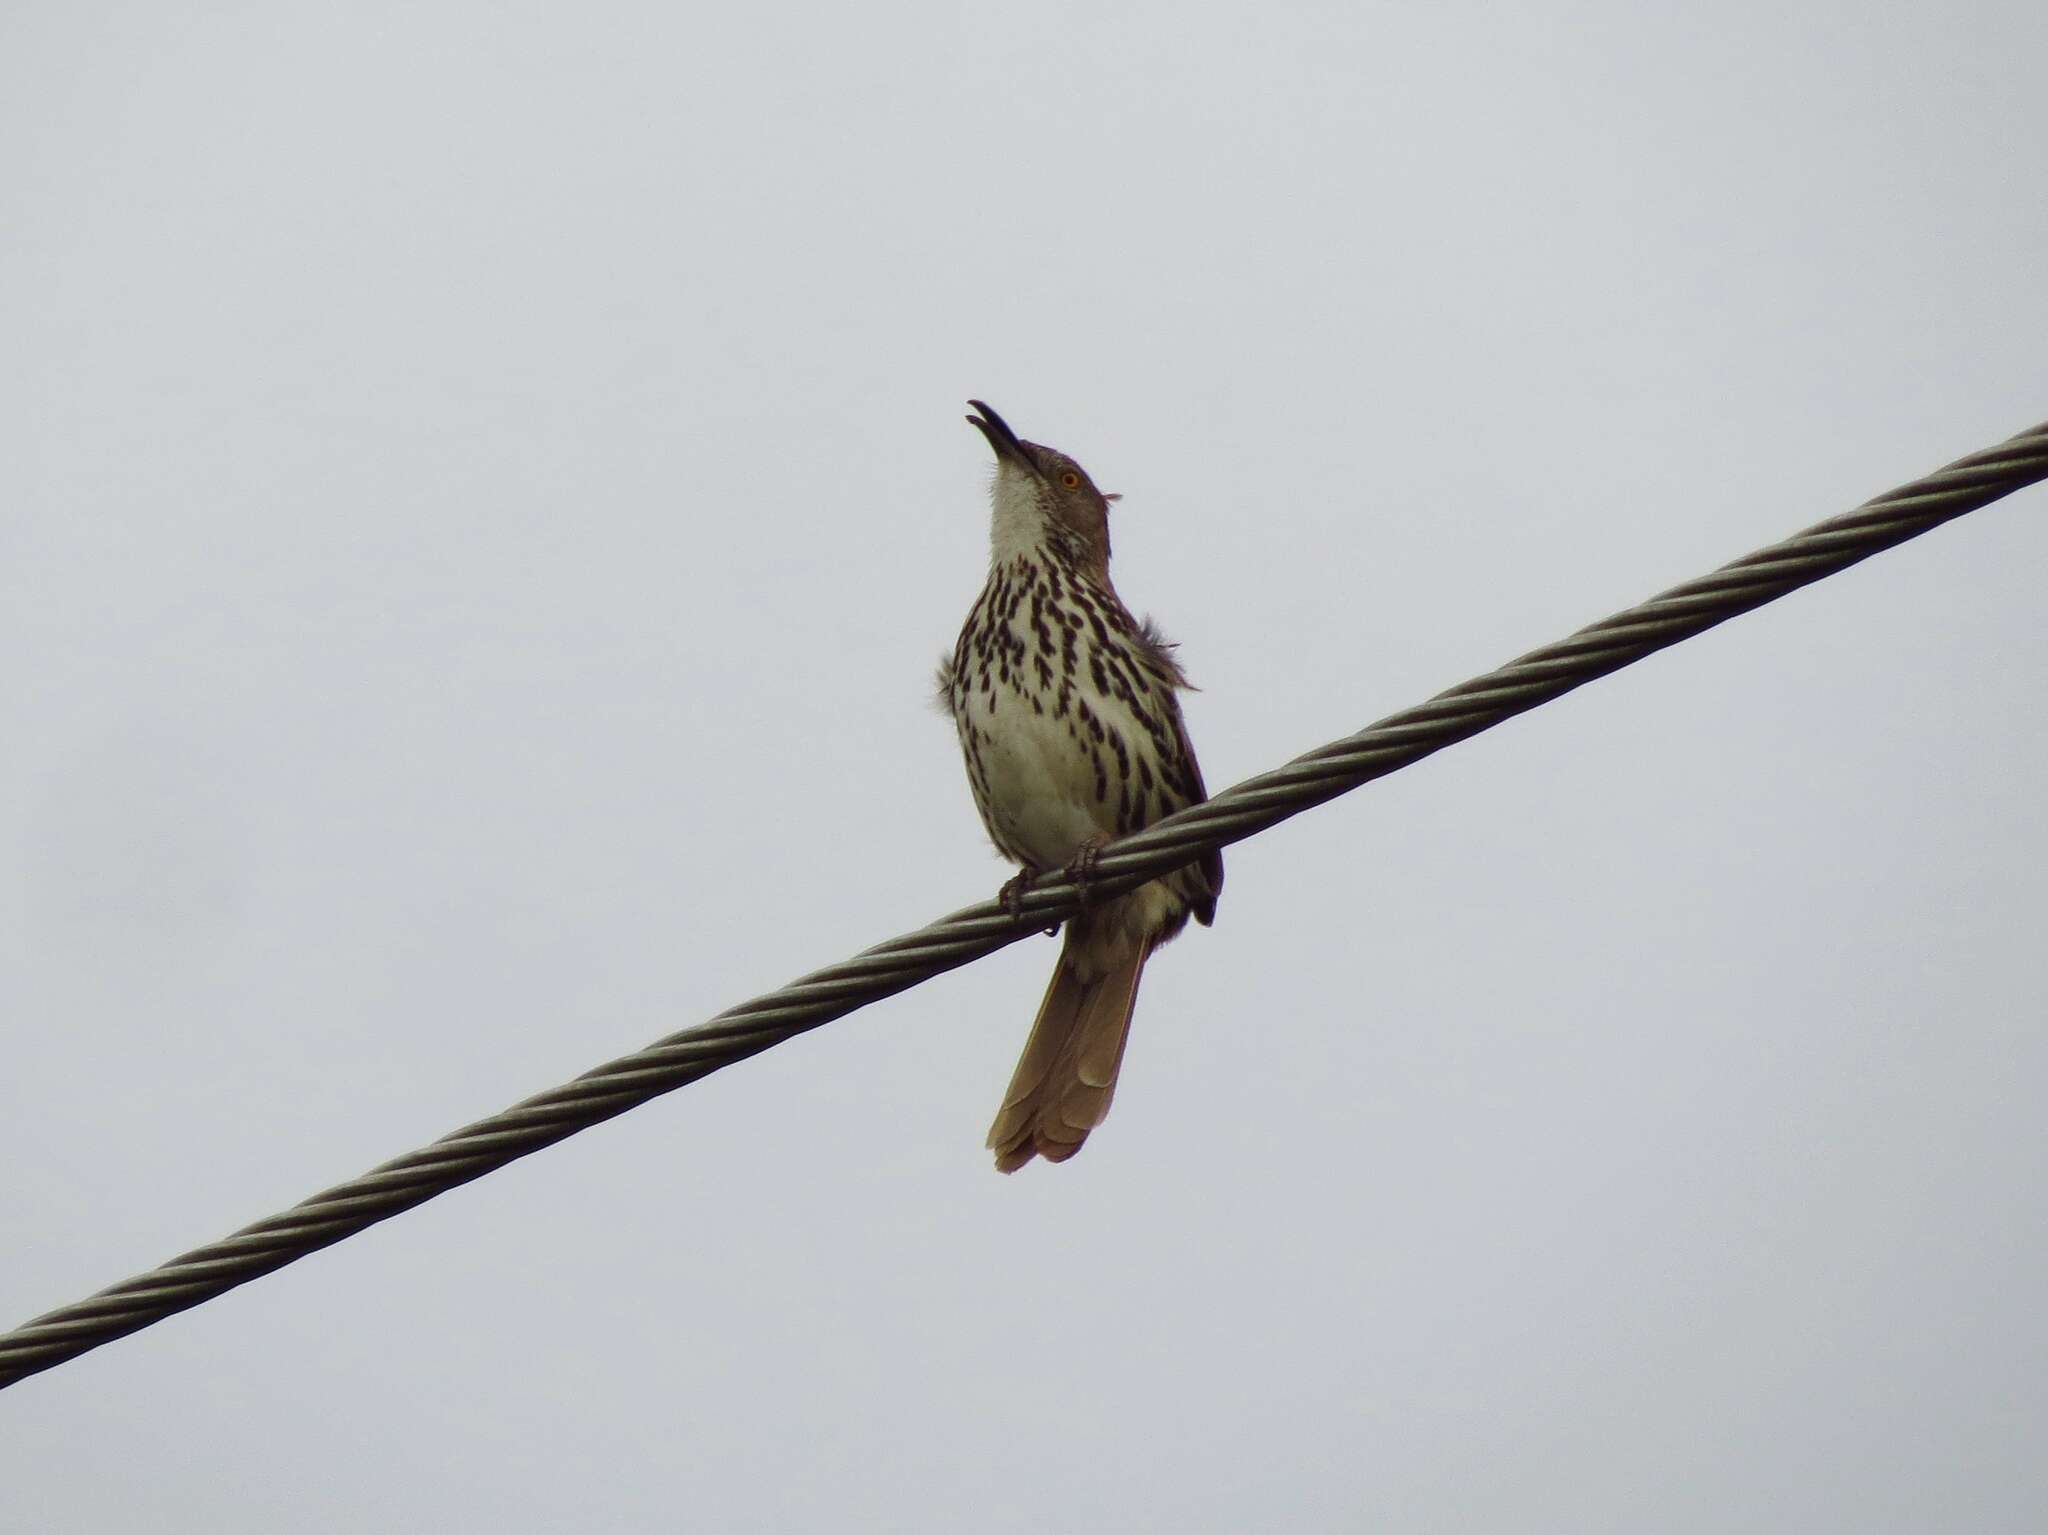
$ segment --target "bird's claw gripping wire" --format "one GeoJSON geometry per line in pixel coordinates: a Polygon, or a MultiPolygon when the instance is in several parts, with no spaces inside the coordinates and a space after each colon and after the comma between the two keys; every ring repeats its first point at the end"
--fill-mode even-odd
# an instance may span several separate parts
{"type": "MultiPolygon", "coordinates": [[[[1025,867],[1001,886],[997,896],[1014,924],[1020,924],[1025,920],[1022,907],[1024,888],[1039,874],[1036,869],[1025,867]]],[[[1059,932],[1060,923],[1055,922],[1044,930],[1047,937],[1059,932]]]]}
{"type": "Polygon", "coordinates": [[[1102,834],[1084,841],[1066,867],[1065,872],[1074,883],[1080,907],[1084,912],[1091,907],[1091,885],[1101,852],[1108,839],[1102,834]]]}

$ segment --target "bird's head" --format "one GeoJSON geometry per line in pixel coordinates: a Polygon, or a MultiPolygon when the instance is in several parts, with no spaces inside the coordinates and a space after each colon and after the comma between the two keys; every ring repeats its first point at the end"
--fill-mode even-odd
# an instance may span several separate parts
{"type": "Polygon", "coordinates": [[[1099,491],[1086,471],[1070,455],[1020,438],[992,408],[977,399],[970,402],[976,413],[965,418],[986,438],[997,459],[993,491],[996,544],[1041,544],[1049,540],[1064,548],[1083,568],[1105,576],[1109,557],[1108,506],[1119,497],[1099,491]]]}

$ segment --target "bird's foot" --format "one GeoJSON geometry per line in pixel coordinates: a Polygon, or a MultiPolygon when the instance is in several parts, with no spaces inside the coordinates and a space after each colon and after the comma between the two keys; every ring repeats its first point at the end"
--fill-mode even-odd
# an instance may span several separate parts
{"type": "Polygon", "coordinates": [[[1110,840],[1106,835],[1099,834],[1083,842],[1066,867],[1065,872],[1074,883],[1081,908],[1085,912],[1091,905],[1091,885],[1102,847],[1110,840]]]}
{"type": "MultiPolygon", "coordinates": [[[[1037,877],[1039,870],[1026,866],[1000,888],[997,897],[1010,916],[1013,923],[1021,923],[1023,919],[1022,903],[1025,886],[1037,877]]],[[[1044,931],[1050,936],[1058,932],[1060,924],[1054,923],[1044,931]]]]}

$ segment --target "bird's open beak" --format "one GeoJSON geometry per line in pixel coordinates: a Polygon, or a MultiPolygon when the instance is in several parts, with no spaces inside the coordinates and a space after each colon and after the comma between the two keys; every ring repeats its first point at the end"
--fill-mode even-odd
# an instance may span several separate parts
{"type": "Polygon", "coordinates": [[[982,433],[999,460],[1013,463],[1031,473],[1037,474],[1036,467],[1024,452],[1016,434],[990,406],[980,400],[969,400],[977,413],[964,418],[982,433]]]}

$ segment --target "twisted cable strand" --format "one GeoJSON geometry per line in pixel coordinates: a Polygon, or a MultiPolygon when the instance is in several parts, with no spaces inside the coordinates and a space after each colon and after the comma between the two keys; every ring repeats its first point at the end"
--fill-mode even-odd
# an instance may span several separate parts
{"type": "MultiPolygon", "coordinates": [[[[198,1304],[580,1131],[882,998],[986,955],[1075,912],[1077,889],[1065,874],[1051,874],[1026,889],[1015,920],[996,900],[982,902],[749,1001],[455,1132],[212,1243],[0,1335],[0,1388],[198,1304]]],[[[1114,895],[1421,759],[1633,662],[2048,477],[2048,423],[2039,426],[1597,623],[1184,810],[1104,849],[1090,882],[1091,899],[1114,895]]]]}

